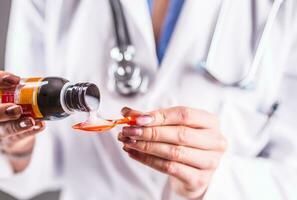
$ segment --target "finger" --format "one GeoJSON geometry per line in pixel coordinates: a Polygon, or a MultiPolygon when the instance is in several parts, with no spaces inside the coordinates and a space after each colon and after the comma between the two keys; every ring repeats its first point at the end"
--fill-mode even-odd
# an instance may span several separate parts
{"type": "Polygon", "coordinates": [[[146,154],[148,154],[164,159],[177,162],[191,166],[195,168],[202,169],[214,169],[218,166],[220,155],[218,152],[201,150],[187,147],[174,145],[164,143],[152,142],[139,141],[132,143],[124,143],[124,147],[136,150],[146,154]]]}
{"type": "Polygon", "coordinates": [[[183,126],[164,126],[160,127],[124,127],[121,134],[125,137],[130,137],[137,140],[160,142],[190,147],[197,148],[204,150],[222,150],[226,149],[227,144],[225,139],[220,135],[215,133],[215,131],[210,129],[195,129],[183,126]]]}
{"type": "Polygon", "coordinates": [[[142,126],[153,126],[176,125],[182,125],[191,127],[196,128],[207,128],[216,127],[218,126],[218,122],[217,118],[203,110],[193,109],[185,107],[175,107],[167,109],[163,109],[144,114],[136,118],[136,121],[137,125],[142,126]]]}
{"type": "Polygon", "coordinates": [[[10,73],[2,71],[0,71],[0,88],[8,88],[16,85],[19,84],[20,79],[21,78],[10,73]]]}
{"type": "Polygon", "coordinates": [[[135,110],[132,109],[128,107],[123,107],[125,108],[122,108],[121,112],[124,117],[133,116],[138,116],[143,114],[142,112],[135,110]]]}
{"type": "Polygon", "coordinates": [[[5,122],[0,123],[0,138],[3,138],[8,137],[13,135],[18,134],[26,130],[28,130],[34,126],[35,124],[35,122],[33,118],[29,117],[28,118],[24,118],[13,121],[5,122]]]}
{"type": "Polygon", "coordinates": [[[41,132],[45,129],[45,124],[43,121],[39,121],[35,123],[35,125],[27,129],[14,134],[10,135],[6,137],[2,138],[2,143],[1,141],[2,148],[10,148],[16,144],[20,144],[16,142],[24,141],[28,138],[30,138],[35,135],[41,132]]]}
{"type": "Polygon", "coordinates": [[[8,104],[0,104],[0,122],[10,121],[11,120],[15,120],[19,118],[23,112],[21,106],[10,103],[6,103],[8,104]]]}
{"type": "Polygon", "coordinates": [[[176,178],[182,182],[189,190],[194,189],[205,187],[206,184],[211,174],[207,172],[202,170],[196,169],[192,167],[176,162],[160,158],[140,152],[128,148],[124,148],[124,150],[128,153],[130,157],[150,167],[159,171],[167,174],[176,178]]]}
{"type": "Polygon", "coordinates": [[[33,136],[41,132],[45,129],[45,123],[43,121],[39,121],[35,123],[35,125],[28,129],[20,132],[16,134],[14,134],[5,138],[6,142],[7,142],[6,144],[10,146],[19,141],[31,136],[33,136]]]}
{"type": "Polygon", "coordinates": [[[124,143],[135,143],[136,141],[136,140],[129,137],[125,137],[121,134],[123,133],[119,133],[118,136],[118,140],[124,143]]]}

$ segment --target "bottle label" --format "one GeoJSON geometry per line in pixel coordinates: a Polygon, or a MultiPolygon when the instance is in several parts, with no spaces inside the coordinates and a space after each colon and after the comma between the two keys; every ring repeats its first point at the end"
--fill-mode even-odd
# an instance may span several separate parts
{"type": "Polygon", "coordinates": [[[0,102],[3,103],[14,103],[19,105],[22,107],[24,116],[30,116],[34,118],[43,118],[43,116],[40,111],[38,106],[37,99],[38,90],[42,83],[43,78],[37,77],[34,78],[22,79],[19,85],[14,88],[2,90],[0,90],[0,102]]]}
{"type": "Polygon", "coordinates": [[[11,89],[3,90],[0,91],[0,99],[1,103],[14,103],[14,94],[15,88],[11,89]]]}

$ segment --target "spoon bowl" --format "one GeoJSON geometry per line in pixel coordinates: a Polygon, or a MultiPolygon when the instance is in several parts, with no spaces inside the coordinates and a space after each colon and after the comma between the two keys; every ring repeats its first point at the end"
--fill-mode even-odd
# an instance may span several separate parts
{"type": "Polygon", "coordinates": [[[106,132],[118,125],[126,124],[131,125],[135,125],[135,118],[130,117],[124,118],[116,120],[105,120],[106,122],[106,124],[99,124],[101,125],[85,122],[78,123],[73,125],[72,128],[74,129],[91,132],[106,132]]]}

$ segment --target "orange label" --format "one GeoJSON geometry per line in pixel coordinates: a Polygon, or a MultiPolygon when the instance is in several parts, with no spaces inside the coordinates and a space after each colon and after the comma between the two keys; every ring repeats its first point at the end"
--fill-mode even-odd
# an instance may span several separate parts
{"type": "Polygon", "coordinates": [[[35,78],[30,78],[23,80],[23,85],[21,82],[20,86],[18,86],[16,90],[20,90],[15,92],[19,93],[15,100],[16,101],[15,103],[22,105],[31,105],[34,115],[34,117],[38,118],[42,118],[43,116],[40,111],[38,105],[37,98],[38,90],[42,83],[43,78],[39,77],[33,77],[35,78]]]}

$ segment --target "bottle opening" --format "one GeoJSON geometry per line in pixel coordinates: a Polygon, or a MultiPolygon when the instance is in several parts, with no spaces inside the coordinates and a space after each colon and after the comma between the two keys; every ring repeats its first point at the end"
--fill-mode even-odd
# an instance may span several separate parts
{"type": "Polygon", "coordinates": [[[100,93],[99,89],[95,84],[89,83],[78,83],[74,85],[69,85],[66,89],[64,96],[64,99],[66,107],[71,111],[77,111],[88,112],[95,111],[99,109],[100,101],[100,93]]]}
{"type": "Polygon", "coordinates": [[[91,85],[87,87],[86,92],[84,96],[85,103],[89,111],[97,111],[99,109],[100,101],[100,94],[99,90],[97,86],[93,84],[91,84],[91,85]]]}

